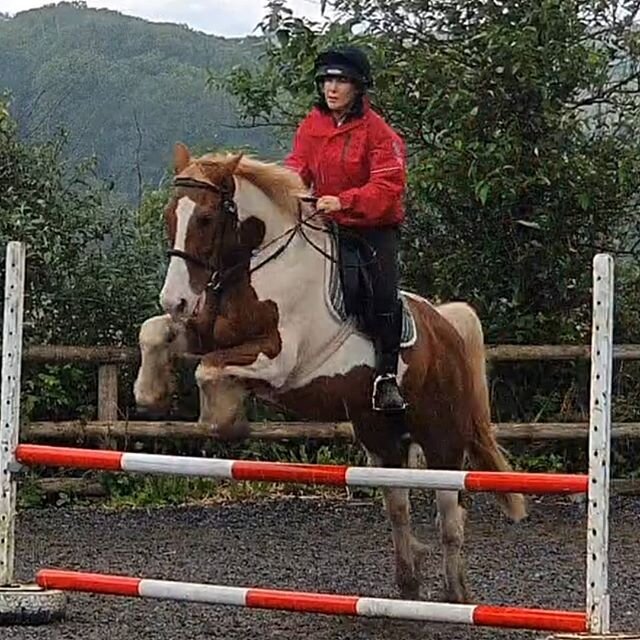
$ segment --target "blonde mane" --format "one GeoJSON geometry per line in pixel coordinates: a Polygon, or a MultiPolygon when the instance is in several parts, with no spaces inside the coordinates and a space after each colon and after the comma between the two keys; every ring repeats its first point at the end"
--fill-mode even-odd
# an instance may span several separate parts
{"type": "MultiPolygon", "coordinates": [[[[245,179],[259,189],[281,209],[284,213],[296,218],[298,211],[298,196],[310,193],[297,173],[283,166],[273,163],[265,163],[249,156],[243,156],[234,172],[236,176],[245,179]]],[[[204,164],[226,164],[235,156],[231,154],[208,154],[201,157],[197,162],[204,164]]]]}

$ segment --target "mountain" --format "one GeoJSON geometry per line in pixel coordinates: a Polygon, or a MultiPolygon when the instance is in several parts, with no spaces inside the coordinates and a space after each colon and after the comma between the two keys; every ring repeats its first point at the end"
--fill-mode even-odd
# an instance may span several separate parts
{"type": "Polygon", "coordinates": [[[184,25],[153,23],[109,10],[87,8],[83,2],[65,2],[19,13],[12,18],[3,13],[0,28],[0,92],[9,91],[11,98],[11,112],[18,122],[22,137],[32,141],[49,138],[61,129],[68,133],[67,158],[72,162],[96,155],[98,176],[114,182],[116,190],[135,201],[142,185],[157,186],[170,166],[173,143],[179,140],[200,151],[218,148],[247,148],[265,158],[280,154],[271,130],[235,128],[234,105],[228,96],[207,87],[208,74],[224,72],[237,63],[255,64],[261,48],[260,39],[252,37],[228,39],[197,32],[184,25]]]}

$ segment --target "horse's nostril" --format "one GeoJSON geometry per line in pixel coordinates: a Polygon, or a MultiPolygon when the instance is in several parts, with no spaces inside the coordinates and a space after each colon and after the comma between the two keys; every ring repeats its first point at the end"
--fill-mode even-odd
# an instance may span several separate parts
{"type": "Polygon", "coordinates": [[[185,311],[187,302],[185,298],[181,298],[177,306],[177,311],[178,313],[182,313],[185,311]]]}

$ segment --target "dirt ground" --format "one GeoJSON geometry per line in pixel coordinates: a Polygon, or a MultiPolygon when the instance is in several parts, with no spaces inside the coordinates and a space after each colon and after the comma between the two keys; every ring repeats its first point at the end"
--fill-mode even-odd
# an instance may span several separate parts
{"type": "MultiPolygon", "coordinates": [[[[31,581],[37,569],[46,566],[154,578],[252,587],[266,587],[397,598],[393,582],[393,559],[389,526],[379,501],[291,498],[224,505],[111,512],[100,507],[33,510],[20,513],[17,529],[17,579],[31,581]]],[[[183,640],[297,639],[402,640],[424,639],[443,640],[539,638],[547,634],[448,625],[252,610],[239,608],[70,593],[66,621],[43,627],[1,629],[2,640],[183,640]]],[[[584,607],[586,506],[563,498],[530,499],[530,518],[517,526],[502,518],[490,496],[476,495],[468,515],[466,551],[469,576],[477,602],[579,610],[584,607]]],[[[612,624],[617,631],[640,632],[640,498],[619,497],[611,500],[610,573],[612,624]]],[[[414,504],[414,523],[419,536],[430,548],[425,566],[423,599],[438,599],[440,587],[440,549],[432,504],[426,499],[414,504]]]]}

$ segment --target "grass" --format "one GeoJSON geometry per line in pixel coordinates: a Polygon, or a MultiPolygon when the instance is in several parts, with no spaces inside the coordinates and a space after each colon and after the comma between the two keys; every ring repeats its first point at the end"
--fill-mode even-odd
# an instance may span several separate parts
{"type": "Polygon", "coordinates": [[[334,497],[346,495],[345,489],[332,487],[276,483],[219,481],[203,478],[189,478],[169,476],[152,476],[138,477],[128,476],[117,487],[113,487],[105,504],[108,508],[165,506],[191,504],[209,504],[250,501],[270,498],[298,496],[334,497]]]}

